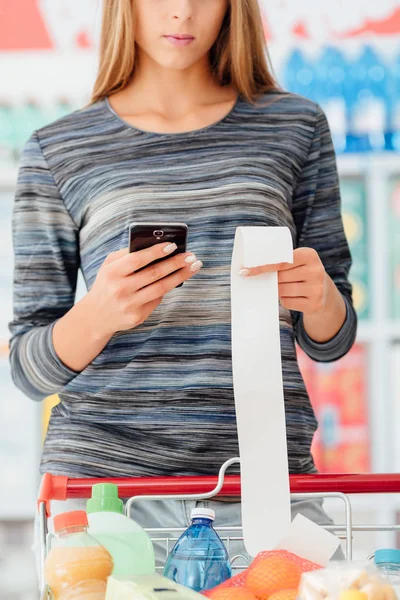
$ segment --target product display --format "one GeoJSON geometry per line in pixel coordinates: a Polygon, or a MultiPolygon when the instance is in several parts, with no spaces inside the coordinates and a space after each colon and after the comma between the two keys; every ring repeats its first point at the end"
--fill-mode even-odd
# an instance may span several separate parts
{"type": "Polygon", "coordinates": [[[0,167],[5,169],[18,164],[22,147],[34,131],[71,112],[78,107],[74,107],[67,99],[61,99],[51,104],[45,104],[37,100],[28,98],[23,102],[18,103],[0,102],[0,167]]]}
{"type": "Polygon", "coordinates": [[[346,235],[350,248],[353,262],[351,270],[351,281],[353,288],[353,300],[359,319],[368,319],[370,310],[369,268],[368,245],[368,228],[365,181],[363,179],[351,178],[341,178],[342,217],[346,235]]]}
{"type": "Polygon", "coordinates": [[[336,152],[376,152],[400,150],[400,52],[390,60],[369,44],[361,45],[356,55],[344,52],[337,46],[324,46],[316,54],[312,52],[307,53],[299,48],[295,48],[288,58],[284,67],[283,76],[285,87],[290,91],[310,98],[322,106],[328,116],[330,123],[336,152]]]}
{"type": "Polygon", "coordinates": [[[325,364],[312,362],[299,348],[298,353],[299,363],[319,424],[314,440],[312,451],[318,470],[324,473],[370,472],[371,454],[369,430],[370,424],[367,396],[367,350],[364,346],[356,344],[345,357],[335,363],[325,364]]]}

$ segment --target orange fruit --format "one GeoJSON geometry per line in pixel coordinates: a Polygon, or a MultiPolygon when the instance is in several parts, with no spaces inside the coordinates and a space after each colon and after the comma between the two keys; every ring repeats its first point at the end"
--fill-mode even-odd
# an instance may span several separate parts
{"type": "Polygon", "coordinates": [[[223,587],[223,588],[212,591],[207,594],[211,600],[257,600],[255,595],[251,592],[243,587],[223,587]]]}
{"type": "Polygon", "coordinates": [[[264,558],[256,559],[249,569],[247,575],[245,583],[245,587],[255,594],[259,600],[266,600],[275,593],[284,590],[293,590],[298,588],[302,574],[301,567],[291,560],[285,557],[271,555],[264,558]]]}
{"type": "Polygon", "coordinates": [[[269,597],[269,600],[296,600],[297,596],[297,589],[286,589],[288,590],[284,590],[277,592],[276,592],[269,597]]]}

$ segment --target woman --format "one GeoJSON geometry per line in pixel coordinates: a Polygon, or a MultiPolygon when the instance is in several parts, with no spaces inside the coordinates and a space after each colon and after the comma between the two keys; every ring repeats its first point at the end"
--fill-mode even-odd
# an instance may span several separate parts
{"type": "MultiPolygon", "coordinates": [[[[294,265],[280,265],[279,278],[281,338],[290,471],[305,474],[315,470],[310,448],[317,423],[296,361],[295,340],[315,361],[334,361],[349,352],[356,334],[356,320],[348,277],[351,260],[342,225],[335,158],[326,119],[320,108],[311,101],[278,90],[267,66],[260,14],[256,0],[105,0],[99,72],[91,105],[34,133],[24,149],[14,210],[15,280],[15,313],[11,328],[11,365],[15,384],[36,401],[58,392],[62,401],[52,412],[40,471],[79,477],[216,474],[222,462],[238,453],[232,381],[230,334],[230,264],[236,226],[289,226],[296,247],[294,265]],[[190,252],[136,272],[172,249],[166,243],[128,255],[128,225],[134,221],[185,221],[189,226],[190,252]],[[89,292],[74,306],[77,272],[81,267],[89,292]]],[[[186,526],[190,504],[166,502],[140,508],[135,518],[149,526],[186,526]]],[[[240,518],[240,504],[231,502],[217,506],[218,523],[236,525],[240,518]]],[[[293,510],[323,523],[328,520],[319,503],[297,503],[293,510]]],[[[270,266],[250,270],[244,265],[243,276],[255,276],[270,266]]]]}

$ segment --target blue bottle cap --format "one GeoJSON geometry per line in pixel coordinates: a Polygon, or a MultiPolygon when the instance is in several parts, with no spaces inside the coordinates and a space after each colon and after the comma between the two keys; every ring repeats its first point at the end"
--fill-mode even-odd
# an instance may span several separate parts
{"type": "Polygon", "coordinates": [[[400,550],[396,549],[381,549],[376,551],[374,557],[374,561],[377,565],[386,563],[399,564],[400,566],[400,550]]]}

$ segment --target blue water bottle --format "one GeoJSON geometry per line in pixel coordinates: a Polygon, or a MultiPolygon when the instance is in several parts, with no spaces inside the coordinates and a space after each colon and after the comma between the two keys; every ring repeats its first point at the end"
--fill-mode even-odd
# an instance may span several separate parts
{"type": "Polygon", "coordinates": [[[386,134],[389,109],[389,74],[387,66],[380,59],[371,46],[366,46],[361,56],[353,65],[351,71],[354,89],[354,101],[351,107],[351,130],[354,137],[354,150],[362,152],[377,151],[383,151],[386,147],[386,134]]]}
{"type": "Polygon", "coordinates": [[[396,57],[394,65],[392,81],[393,85],[393,92],[391,96],[392,101],[391,106],[390,131],[391,135],[391,149],[400,152],[400,52],[396,57]]]}
{"type": "Polygon", "coordinates": [[[192,510],[191,517],[192,523],[177,541],[168,558],[164,570],[164,576],[197,592],[201,592],[212,588],[232,577],[232,570],[226,549],[221,539],[213,528],[212,524],[215,519],[215,512],[210,509],[201,508],[192,510]]]}
{"type": "Polygon", "coordinates": [[[299,49],[292,50],[292,52],[283,69],[283,80],[285,88],[289,91],[295,94],[306,97],[316,101],[315,75],[315,70],[313,62],[299,49]]]}
{"type": "Polygon", "coordinates": [[[320,58],[316,64],[316,79],[317,101],[325,111],[330,127],[335,148],[337,152],[342,153],[346,151],[347,141],[347,115],[346,94],[348,87],[346,84],[348,73],[348,68],[347,63],[341,51],[334,47],[328,46],[324,50],[320,58]]]}

